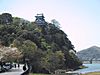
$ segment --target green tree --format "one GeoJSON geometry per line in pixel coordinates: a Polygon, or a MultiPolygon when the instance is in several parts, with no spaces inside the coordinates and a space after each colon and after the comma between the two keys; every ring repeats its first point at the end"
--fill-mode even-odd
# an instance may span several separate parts
{"type": "Polygon", "coordinates": [[[55,27],[60,28],[60,24],[57,20],[53,19],[52,18],[51,23],[55,25],[55,27]]]}
{"type": "Polygon", "coordinates": [[[56,51],[55,53],[50,50],[46,51],[46,53],[44,57],[43,57],[41,62],[43,66],[42,67],[48,70],[50,71],[48,72],[53,72],[58,69],[65,69],[64,65],[65,63],[64,64],[65,59],[64,58],[64,54],[60,51],[56,51]]]}
{"type": "Polygon", "coordinates": [[[0,24],[11,24],[13,20],[12,15],[8,13],[2,13],[4,14],[0,15],[0,24]]]}
{"type": "Polygon", "coordinates": [[[37,50],[37,45],[33,42],[29,40],[27,40],[23,42],[22,46],[19,47],[19,48],[23,54],[25,59],[30,59],[34,58],[33,55],[34,55],[36,50],[37,50]]]}

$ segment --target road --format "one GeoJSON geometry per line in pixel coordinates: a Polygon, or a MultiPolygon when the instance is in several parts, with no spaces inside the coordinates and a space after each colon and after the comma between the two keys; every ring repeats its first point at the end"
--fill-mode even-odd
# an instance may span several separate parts
{"type": "Polygon", "coordinates": [[[0,75],[21,75],[19,74],[23,73],[22,65],[23,66],[22,64],[20,67],[21,68],[13,68],[9,71],[8,72],[0,73],[0,75]]]}

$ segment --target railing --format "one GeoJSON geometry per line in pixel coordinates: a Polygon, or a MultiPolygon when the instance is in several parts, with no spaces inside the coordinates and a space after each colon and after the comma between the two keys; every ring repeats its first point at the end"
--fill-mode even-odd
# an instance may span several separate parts
{"type": "Polygon", "coordinates": [[[66,72],[66,70],[56,70],[54,75],[80,75],[80,74],[72,71],[66,72]]]}
{"type": "Polygon", "coordinates": [[[91,62],[94,63],[100,63],[100,60],[93,60],[90,62],[90,60],[83,60],[83,63],[91,63],[91,62]]]}

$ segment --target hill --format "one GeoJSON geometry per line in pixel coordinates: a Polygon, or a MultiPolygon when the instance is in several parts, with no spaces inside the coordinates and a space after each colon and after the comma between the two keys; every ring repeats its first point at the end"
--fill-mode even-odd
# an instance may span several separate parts
{"type": "Polygon", "coordinates": [[[83,50],[82,50],[78,52],[77,53],[78,57],[83,60],[98,59],[100,59],[100,47],[94,46],[91,47],[83,50]]]}
{"type": "MultiPolygon", "coordinates": [[[[26,63],[26,62],[30,64],[32,68],[32,72],[41,72],[43,70],[48,70],[49,72],[53,72],[58,69],[76,69],[82,64],[79,60],[75,54],[75,52],[74,47],[69,39],[68,40],[67,34],[64,33],[59,27],[57,22],[54,21],[56,20],[52,20],[52,23],[49,23],[45,21],[44,16],[43,14],[38,14],[34,17],[36,17],[36,20],[33,22],[28,21],[24,19],[17,17],[12,17],[12,15],[8,13],[4,13],[0,15],[0,44],[3,46],[10,46],[18,48],[19,51],[23,54],[23,58],[20,60],[24,63],[26,63]],[[28,58],[28,62],[27,60],[28,58]]],[[[19,59],[18,61],[20,61],[19,59]]]]}

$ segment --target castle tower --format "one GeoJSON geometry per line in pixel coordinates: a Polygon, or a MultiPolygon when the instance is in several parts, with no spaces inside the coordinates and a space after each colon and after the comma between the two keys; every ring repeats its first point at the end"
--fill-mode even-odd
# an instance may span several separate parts
{"type": "Polygon", "coordinates": [[[39,26],[43,26],[46,25],[46,22],[44,18],[45,18],[43,14],[36,14],[38,15],[34,17],[36,17],[35,23],[39,25],[39,26]]]}

